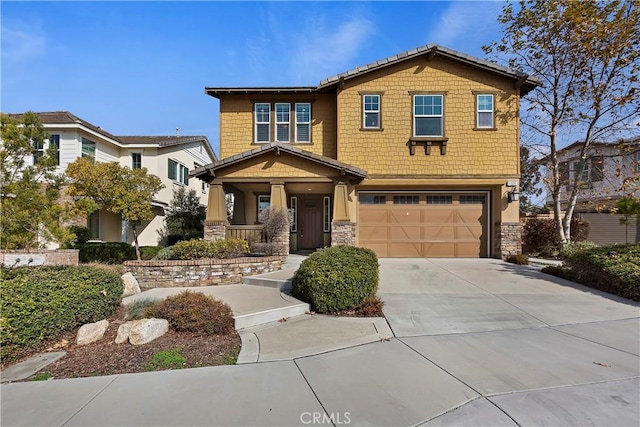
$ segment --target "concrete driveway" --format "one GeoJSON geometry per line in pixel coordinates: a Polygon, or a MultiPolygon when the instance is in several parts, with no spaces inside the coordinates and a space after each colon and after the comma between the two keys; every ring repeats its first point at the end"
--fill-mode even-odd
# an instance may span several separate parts
{"type": "Polygon", "coordinates": [[[381,259],[381,279],[379,295],[385,302],[385,315],[396,337],[406,345],[477,393],[479,397],[426,423],[427,425],[640,425],[640,310],[638,305],[626,300],[541,273],[531,267],[514,265],[491,259],[466,260],[442,259],[381,259]]]}

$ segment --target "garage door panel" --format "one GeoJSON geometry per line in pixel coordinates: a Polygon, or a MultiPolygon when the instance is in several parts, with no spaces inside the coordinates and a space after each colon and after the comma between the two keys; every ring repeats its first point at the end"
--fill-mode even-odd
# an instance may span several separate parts
{"type": "Polygon", "coordinates": [[[451,257],[456,257],[456,253],[455,249],[456,245],[452,242],[435,242],[431,243],[423,243],[423,251],[424,257],[434,258],[451,257]]]}
{"type": "Polygon", "coordinates": [[[362,240],[371,241],[382,241],[386,242],[388,238],[388,231],[385,223],[385,226],[361,226],[359,230],[360,234],[362,240]]]}
{"type": "Polygon", "coordinates": [[[443,224],[442,225],[424,226],[422,227],[424,240],[433,241],[444,240],[453,241],[455,238],[455,228],[449,225],[443,224]]]}
{"type": "Polygon", "coordinates": [[[421,228],[419,224],[417,224],[412,226],[411,225],[399,226],[389,226],[389,237],[391,241],[412,241],[419,240],[420,236],[421,228]]]}
{"type": "Polygon", "coordinates": [[[400,243],[391,241],[389,244],[389,252],[392,257],[405,257],[409,258],[418,257],[422,257],[422,245],[419,243],[400,243]]]}
{"type": "Polygon", "coordinates": [[[394,224],[406,224],[410,223],[421,224],[421,211],[418,207],[414,209],[390,210],[390,223],[394,224]]]}
{"type": "Polygon", "coordinates": [[[467,243],[461,242],[457,242],[456,247],[457,251],[455,257],[465,257],[469,258],[473,257],[477,258],[482,256],[480,249],[480,247],[477,242],[471,242],[467,243]]]}
{"type": "Polygon", "coordinates": [[[456,228],[456,237],[455,235],[456,240],[478,240],[482,237],[483,231],[482,227],[476,226],[462,226],[456,228]]]}
{"type": "Polygon", "coordinates": [[[389,246],[387,241],[381,243],[369,242],[365,245],[361,245],[363,246],[374,251],[378,257],[388,257],[392,256],[388,253],[389,246]]]}

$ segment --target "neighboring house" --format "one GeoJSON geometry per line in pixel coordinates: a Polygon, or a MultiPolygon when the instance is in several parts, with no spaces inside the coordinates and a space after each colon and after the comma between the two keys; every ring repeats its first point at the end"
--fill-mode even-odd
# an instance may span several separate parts
{"type": "MultiPolygon", "coordinates": [[[[188,179],[188,171],[217,160],[206,136],[116,136],[68,112],[38,112],[37,114],[50,136],[41,147],[37,147],[33,159],[27,159],[28,164],[36,160],[53,144],[58,148],[58,172],[63,173],[68,165],[80,157],[90,157],[99,162],[117,162],[131,168],[146,168],[151,173],[161,178],[165,188],[156,194],[152,204],[155,211],[155,217],[152,221],[141,224],[137,227],[140,245],[158,245],[163,238],[165,211],[173,196],[173,190],[183,186],[195,189],[203,204],[208,198],[208,185],[200,181],[188,179]]],[[[93,238],[98,240],[132,242],[133,236],[126,223],[118,216],[105,210],[92,213],[85,224],[91,229],[93,238]]]]}
{"type": "Polygon", "coordinates": [[[197,169],[191,174],[211,184],[205,233],[213,238],[224,236],[228,228],[256,224],[259,212],[267,206],[287,206],[291,213],[290,250],[296,251],[346,243],[371,248],[381,257],[501,257],[521,251],[518,202],[511,203],[507,193],[516,191],[520,177],[519,154],[519,98],[540,84],[538,80],[499,65],[435,45],[429,44],[323,80],[315,87],[206,87],[207,94],[220,100],[220,160],[197,169]],[[235,195],[231,224],[226,223],[225,192],[235,195]]]}
{"type": "MultiPolygon", "coordinates": [[[[625,226],[619,221],[623,216],[609,213],[617,200],[625,194],[632,194],[636,197],[640,197],[640,138],[631,138],[612,143],[595,142],[591,144],[587,154],[585,168],[579,177],[577,171],[582,143],[576,142],[558,151],[559,170],[561,183],[560,200],[563,211],[567,207],[571,193],[571,184],[578,182],[578,196],[575,208],[576,215],[590,222],[590,234],[589,239],[599,244],[634,242],[640,242],[640,228],[634,223],[625,226]]],[[[546,181],[551,182],[551,169],[546,166],[546,181]]],[[[552,196],[548,193],[546,202],[549,207],[553,205],[552,196]]]]}

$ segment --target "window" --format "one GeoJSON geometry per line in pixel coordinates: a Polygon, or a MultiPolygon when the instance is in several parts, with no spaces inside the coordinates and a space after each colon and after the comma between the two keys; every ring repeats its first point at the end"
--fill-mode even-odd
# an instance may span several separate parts
{"type": "Polygon", "coordinates": [[[82,140],[82,152],[81,157],[87,157],[95,161],[95,157],[96,143],[87,139],[83,137],[82,140]]]}
{"type": "Polygon", "coordinates": [[[439,137],[443,136],[443,95],[414,95],[414,137],[439,137]]]}
{"type": "Polygon", "coordinates": [[[461,195],[460,198],[460,204],[484,204],[485,202],[485,196],[483,195],[461,195]]]}
{"type": "Polygon", "coordinates": [[[100,239],[100,218],[99,211],[93,211],[89,216],[87,222],[87,226],[90,230],[92,239],[100,239]]]}
{"type": "Polygon", "coordinates": [[[590,182],[590,166],[588,161],[585,161],[584,166],[584,168],[581,175],[579,177],[578,174],[578,170],[580,162],[579,161],[575,161],[572,165],[573,166],[574,178],[577,182],[581,182],[585,183],[590,182]]]}
{"type": "Polygon", "coordinates": [[[393,204],[419,204],[419,196],[415,195],[395,195],[397,196],[393,196],[393,204]]]}
{"type": "MultiPolygon", "coordinates": [[[[206,185],[205,181],[201,181],[201,192],[204,193],[206,192],[206,185]]],[[[201,167],[201,165],[197,163],[194,162],[194,169],[201,167]]]]}
{"type": "Polygon", "coordinates": [[[258,195],[257,198],[258,214],[258,218],[260,218],[261,213],[266,209],[270,207],[270,195],[258,195]]]}
{"type": "Polygon", "coordinates": [[[325,196],[324,198],[323,196],[323,231],[326,233],[331,232],[331,205],[330,198],[329,196],[325,196]]]}
{"type": "Polygon", "coordinates": [[[188,175],[189,169],[185,166],[178,162],[172,159],[168,159],[168,178],[176,182],[186,185],[188,185],[188,175]]]}
{"type": "Polygon", "coordinates": [[[33,147],[34,151],[33,158],[33,164],[38,164],[41,157],[43,157],[45,152],[44,147],[44,141],[36,142],[38,141],[34,142],[33,143],[33,147]]]}
{"type": "Polygon", "coordinates": [[[290,207],[289,211],[290,215],[290,231],[294,233],[297,232],[297,197],[293,196],[290,199],[290,207]]]}
{"type": "Polygon", "coordinates": [[[295,103],[296,113],[296,118],[295,141],[298,142],[303,142],[307,143],[312,141],[310,139],[311,123],[311,103],[295,103]]]}
{"type": "Polygon", "coordinates": [[[275,103],[276,119],[276,141],[281,142],[290,142],[290,104],[286,103],[275,103]]]}
{"type": "Polygon", "coordinates": [[[142,167],[142,154],[140,153],[131,153],[132,166],[130,167],[133,169],[141,169],[142,167]]]}
{"type": "Polygon", "coordinates": [[[376,195],[362,194],[360,195],[359,196],[359,202],[362,204],[371,205],[373,204],[382,205],[386,204],[386,196],[382,195],[376,195]]]}
{"type": "Polygon", "coordinates": [[[255,103],[255,142],[259,143],[270,142],[270,103],[255,103]]]}
{"type": "Polygon", "coordinates": [[[426,203],[429,204],[452,204],[452,196],[440,195],[427,195],[426,198],[426,203]]]}
{"type": "Polygon", "coordinates": [[[55,152],[54,157],[56,161],[56,165],[60,165],[60,135],[56,134],[54,134],[49,136],[49,149],[55,149],[55,152]]]}
{"type": "Polygon", "coordinates": [[[476,100],[477,104],[477,108],[476,127],[484,129],[490,129],[494,128],[494,95],[490,94],[478,94],[476,100]]]}
{"type": "Polygon", "coordinates": [[[380,129],[380,95],[363,95],[363,128],[368,129],[380,129]]]}

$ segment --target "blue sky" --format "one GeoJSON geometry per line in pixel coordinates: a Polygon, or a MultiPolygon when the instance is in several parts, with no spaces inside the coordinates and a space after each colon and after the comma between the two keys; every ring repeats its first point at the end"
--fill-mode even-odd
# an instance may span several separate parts
{"type": "Polygon", "coordinates": [[[66,110],[116,135],[167,135],[179,128],[181,135],[206,135],[218,153],[218,101],[204,94],[204,86],[242,86],[315,85],[323,78],[427,43],[436,43],[483,58],[481,46],[500,37],[497,17],[504,2],[146,2],[13,2],[1,1],[1,112],[66,110]]]}

